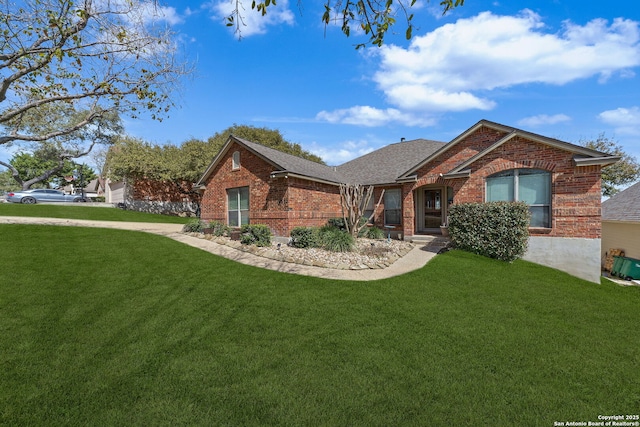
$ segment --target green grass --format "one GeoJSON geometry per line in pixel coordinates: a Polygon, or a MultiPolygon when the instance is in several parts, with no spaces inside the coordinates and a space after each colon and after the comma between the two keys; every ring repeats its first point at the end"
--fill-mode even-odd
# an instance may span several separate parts
{"type": "Polygon", "coordinates": [[[0,400],[0,425],[181,425],[478,426],[552,426],[554,421],[596,421],[599,414],[638,414],[640,406],[640,289],[607,284],[592,284],[551,269],[524,262],[504,263],[457,251],[437,256],[425,268],[399,277],[373,282],[346,282],[291,275],[240,265],[156,235],[116,230],[3,224],[0,228],[0,400]]]}
{"type": "Polygon", "coordinates": [[[109,221],[144,222],[157,223],[177,223],[179,224],[188,222],[190,218],[183,218],[174,216],[154,214],[123,210],[115,208],[84,206],[81,204],[71,206],[67,205],[45,204],[26,205],[10,203],[0,203],[0,216],[48,217],[55,218],[82,219],[86,220],[109,221]]]}

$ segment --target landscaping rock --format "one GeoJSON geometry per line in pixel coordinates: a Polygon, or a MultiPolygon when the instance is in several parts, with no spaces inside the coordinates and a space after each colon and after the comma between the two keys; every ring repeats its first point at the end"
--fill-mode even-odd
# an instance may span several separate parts
{"type": "Polygon", "coordinates": [[[211,240],[220,244],[251,253],[258,256],[286,262],[326,268],[349,270],[383,269],[389,266],[412,250],[414,245],[408,242],[397,240],[393,240],[389,242],[369,239],[356,239],[356,250],[352,252],[332,252],[316,248],[300,249],[281,244],[279,248],[276,241],[271,247],[258,247],[251,245],[243,245],[239,241],[230,239],[226,237],[216,237],[199,233],[184,233],[211,240]]]}

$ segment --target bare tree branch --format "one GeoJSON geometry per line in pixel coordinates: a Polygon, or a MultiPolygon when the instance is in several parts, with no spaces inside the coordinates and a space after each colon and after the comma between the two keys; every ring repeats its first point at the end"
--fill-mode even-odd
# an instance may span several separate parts
{"type": "Polygon", "coordinates": [[[89,0],[26,0],[19,2],[0,0],[0,21],[3,25],[4,35],[0,42],[0,145],[15,142],[43,142],[75,133],[99,120],[106,111],[129,115],[134,118],[145,112],[160,121],[173,105],[170,95],[183,77],[191,72],[187,65],[177,60],[178,51],[168,28],[150,22],[147,15],[140,13],[150,0],[132,0],[124,2],[109,2],[89,0]],[[25,126],[25,117],[40,110],[61,109],[71,105],[75,111],[86,111],[85,119],[39,133],[25,126]]]}

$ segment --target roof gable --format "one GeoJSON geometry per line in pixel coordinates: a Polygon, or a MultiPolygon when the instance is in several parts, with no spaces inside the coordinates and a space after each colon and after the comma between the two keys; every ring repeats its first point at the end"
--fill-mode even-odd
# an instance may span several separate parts
{"type": "Polygon", "coordinates": [[[201,185],[206,181],[217,166],[234,144],[238,144],[273,166],[276,170],[276,173],[287,173],[310,179],[318,179],[338,184],[341,180],[335,168],[324,165],[253,142],[231,135],[225,144],[196,184],[201,185]]]}
{"type": "Polygon", "coordinates": [[[484,127],[504,133],[504,136],[484,150],[471,157],[466,161],[460,164],[446,174],[451,176],[464,176],[469,166],[492,151],[515,138],[518,137],[557,148],[563,150],[571,152],[575,154],[574,160],[577,166],[585,166],[597,164],[602,165],[606,165],[614,163],[619,160],[619,157],[613,156],[591,149],[533,133],[486,120],[481,120],[473,126],[455,138],[439,150],[403,174],[400,178],[405,178],[414,173],[421,167],[433,160],[452,148],[472,134],[484,127]]]}

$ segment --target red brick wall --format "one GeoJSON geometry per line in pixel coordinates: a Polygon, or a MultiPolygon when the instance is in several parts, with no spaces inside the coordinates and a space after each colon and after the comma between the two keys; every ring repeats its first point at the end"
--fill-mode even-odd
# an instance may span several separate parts
{"type": "Polygon", "coordinates": [[[266,224],[276,236],[288,236],[292,228],[299,226],[317,226],[324,225],[329,217],[341,216],[339,188],[335,186],[293,178],[271,178],[270,176],[276,169],[267,162],[235,143],[226,154],[222,157],[206,183],[206,189],[202,197],[201,218],[208,221],[215,220],[227,223],[227,189],[248,186],[250,190],[249,203],[250,201],[250,224],[266,224]],[[232,156],[235,151],[240,151],[240,168],[232,171],[232,156]]]}
{"type": "MultiPolygon", "coordinates": [[[[573,162],[573,154],[569,152],[543,144],[517,137],[502,145],[475,162],[470,167],[472,172],[470,177],[444,180],[439,175],[451,170],[504,136],[502,133],[483,127],[450,149],[439,158],[422,167],[418,172],[418,181],[411,186],[411,191],[427,184],[440,183],[450,186],[454,191],[454,203],[477,202],[485,202],[485,185],[486,177],[499,172],[516,168],[532,168],[541,169],[551,172],[552,182],[552,229],[530,229],[531,235],[543,235],[565,237],[600,238],[601,234],[600,189],[600,166],[576,167],[573,162]]],[[[412,216],[413,192],[405,191],[404,227],[406,234],[413,233],[413,225],[416,219],[412,216]]]]}
{"type": "Polygon", "coordinates": [[[289,228],[286,234],[287,236],[293,228],[299,226],[320,226],[325,225],[330,218],[342,217],[342,211],[340,201],[340,190],[338,186],[305,180],[289,178],[289,228]]]}
{"type": "Polygon", "coordinates": [[[143,178],[135,181],[132,186],[132,196],[133,200],[156,202],[199,202],[199,197],[198,193],[192,191],[193,183],[188,181],[183,181],[179,182],[152,180],[143,178]]]}
{"type": "Polygon", "coordinates": [[[249,197],[250,223],[266,224],[277,229],[279,226],[278,222],[286,222],[286,216],[281,215],[286,211],[286,188],[276,185],[272,189],[270,185],[270,173],[274,171],[274,167],[240,145],[233,144],[227,152],[222,157],[206,182],[206,189],[202,195],[201,212],[201,218],[208,221],[215,220],[228,223],[227,202],[227,190],[232,188],[249,187],[249,197]],[[256,217],[256,212],[269,208],[274,213],[267,223],[262,217],[256,217]],[[240,151],[240,167],[232,170],[232,156],[235,151],[240,151]]]}

